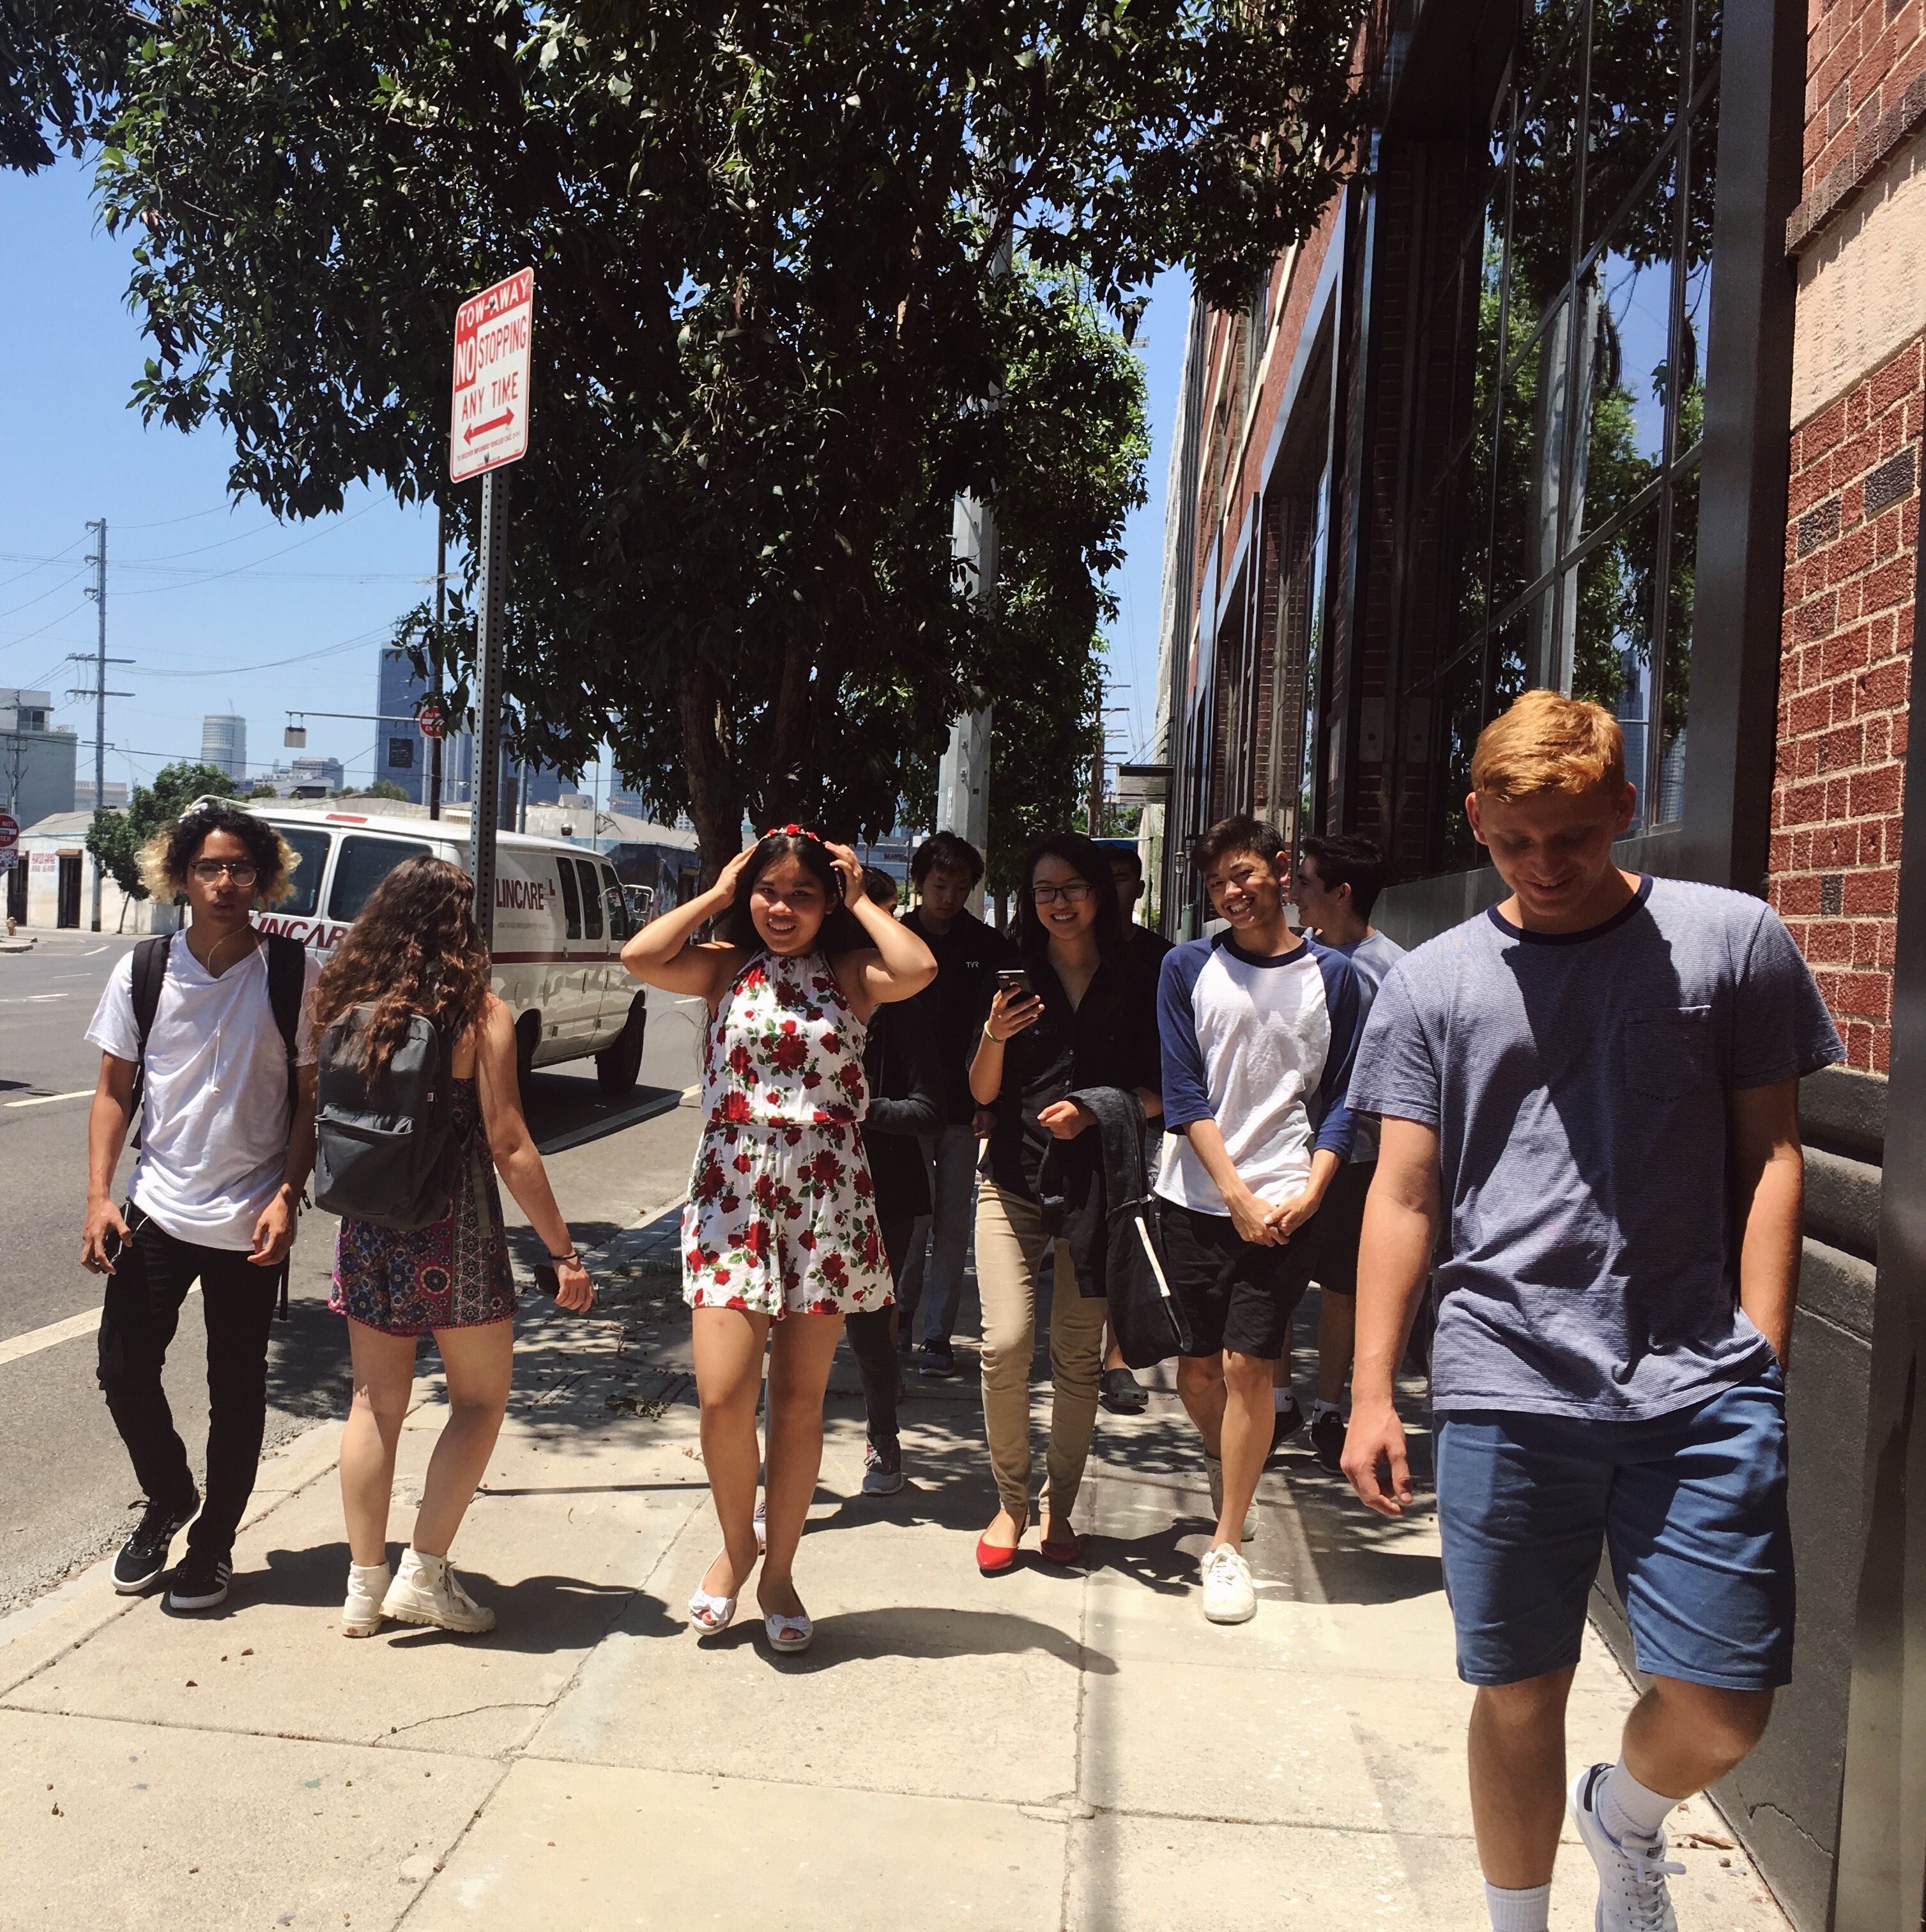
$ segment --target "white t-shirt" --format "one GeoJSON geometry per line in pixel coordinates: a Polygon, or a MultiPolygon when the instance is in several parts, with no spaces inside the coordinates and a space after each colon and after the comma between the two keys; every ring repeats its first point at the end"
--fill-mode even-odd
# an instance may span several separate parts
{"type": "MultiPolygon", "coordinates": [[[[285,1046],[271,1006],[265,944],[215,978],[193,956],[184,932],[174,935],[148,1042],[139,1157],[129,1187],[130,1197],[168,1234],[200,1246],[246,1252],[251,1246],[254,1222],[275,1195],[283,1177],[290,1120],[285,1046]]],[[[86,1038],[106,1053],[134,1062],[141,1057],[132,994],[133,951],[116,963],[86,1038]]],[[[302,1028],[299,1064],[314,1064],[318,1054],[311,1028],[302,1028]]],[[[304,981],[304,1012],[320,971],[317,961],[308,956],[304,981]]]]}

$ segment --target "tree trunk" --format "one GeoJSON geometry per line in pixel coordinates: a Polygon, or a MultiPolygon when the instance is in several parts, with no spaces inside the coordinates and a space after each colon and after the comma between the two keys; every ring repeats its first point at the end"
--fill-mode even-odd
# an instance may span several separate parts
{"type": "Polygon", "coordinates": [[[698,837],[701,885],[705,890],[713,884],[725,864],[740,850],[745,792],[734,754],[734,735],[728,709],[726,682],[710,664],[699,661],[685,665],[677,675],[676,695],[692,818],[698,837]]]}

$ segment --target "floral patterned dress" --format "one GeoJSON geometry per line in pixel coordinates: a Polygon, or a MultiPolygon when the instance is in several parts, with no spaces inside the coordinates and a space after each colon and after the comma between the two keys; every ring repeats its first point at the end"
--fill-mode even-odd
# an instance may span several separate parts
{"type": "Polygon", "coordinates": [[[682,1222],[685,1301],[692,1307],[726,1307],[779,1318],[789,1313],[845,1314],[888,1306],[892,1298],[860,1124],[868,1107],[862,1060],[866,1034],[820,952],[789,958],[760,951],[742,969],[704,1036],[704,1094],[706,1118],[682,1222]]]}
{"type": "Polygon", "coordinates": [[[339,1226],[329,1308],[366,1327],[404,1337],[508,1320],[517,1312],[517,1294],[490,1149],[480,1115],[477,1082],[457,1078],[452,1082],[452,1129],[466,1146],[447,1218],[421,1229],[396,1231],[344,1217],[339,1226]]]}

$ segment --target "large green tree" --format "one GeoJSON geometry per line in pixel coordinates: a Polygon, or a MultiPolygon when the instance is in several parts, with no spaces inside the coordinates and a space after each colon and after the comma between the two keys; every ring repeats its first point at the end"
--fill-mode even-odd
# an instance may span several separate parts
{"type": "Polygon", "coordinates": [[[232,778],[218,766],[183,760],[161,768],[151,787],[135,786],[125,811],[102,808],[94,811],[85,842],[87,850],[129,898],[140,901],[149,896],[138,869],[139,854],[147,841],[196,799],[205,796],[232,796],[238,789],[232,778]]]}
{"type": "Polygon", "coordinates": [[[1322,208],[1348,159],[1359,107],[1348,80],[1358,0],[673,0],[452,8],[405,0],[156,0],[154,32],[130,57],[99,176],[106,220],[137,240],[132,296],[156,350],[138,393],[148,413],[186,428],[218,419],[236,440],[232,487],[292,516],[332,510],[356,481],[442,502],[472,538],[477,493],[446,484],[449,333],[460,296],[524,262],[538,276],[532,453],[513,473],[513,691],[530,751],[570,766],[604,735],[659,811],[687,806],[712,867],[734,845],[740,819],[806,815],[876,828],[968,694],[1025,688],[1021,596],[981,606],[949,556],[950,502],[966,488],[998,502],[1006,538],[1098,574],[1117,522],[1046,434],[1070,407],[1121,446],[1140,433],[1114,376],[1115,352],[1090,309],[1127,327],[1155,271],[1187,261],[1205,298],[1230,303],[1322,208]]]}

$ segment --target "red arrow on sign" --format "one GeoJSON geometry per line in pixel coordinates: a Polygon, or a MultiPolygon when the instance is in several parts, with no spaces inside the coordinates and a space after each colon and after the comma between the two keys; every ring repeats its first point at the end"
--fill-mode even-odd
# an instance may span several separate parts
{"type": "Polygon", "coordinates": [[[508,427],[514,421],[514,412],[511,410],[496,418],[468,428],[463,432],[464,442],[472,442],[476,437],[499,428],[508,427]]]}

